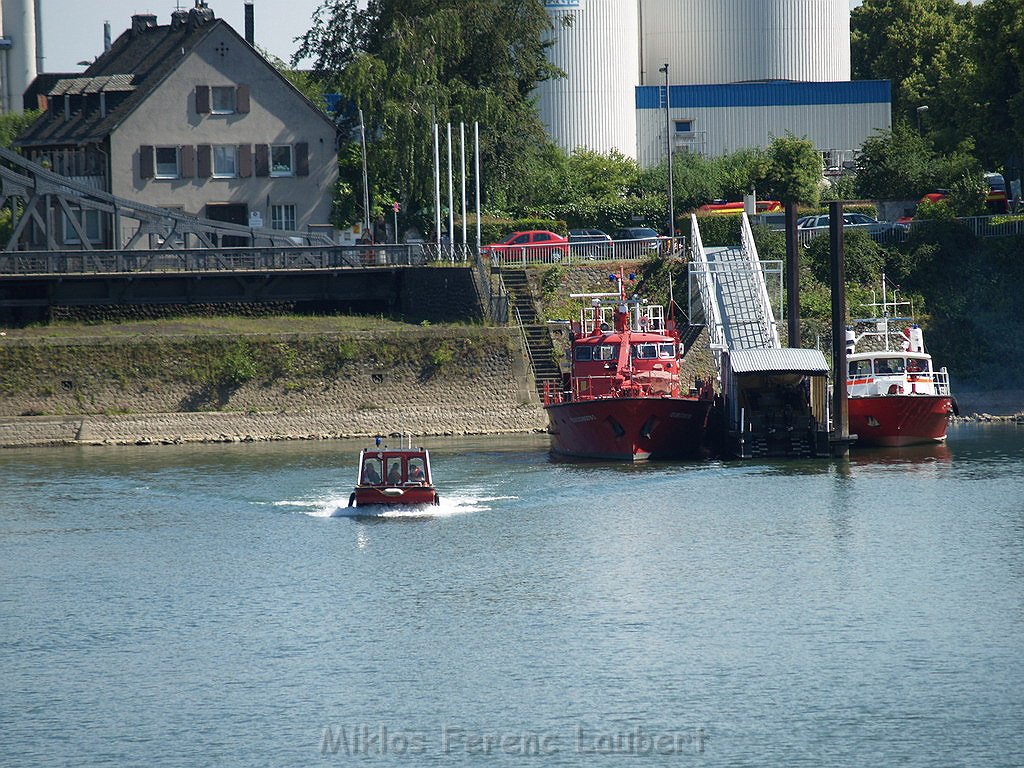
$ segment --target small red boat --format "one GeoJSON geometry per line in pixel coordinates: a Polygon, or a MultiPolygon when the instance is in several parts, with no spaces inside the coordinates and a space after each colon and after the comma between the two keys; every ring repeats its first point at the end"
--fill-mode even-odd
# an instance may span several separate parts
{"type": "Polygon", "coordinates": [[[439,496],[432,482],[429,455],[425,448],[413,448],[410,441],[409,447],[389,448],[377,437],[375,447],[361,450],[356,486],[349,499],[349,507],[363,507],[377,505],[436,505],[440,503],[439,496]]]}
{"type": "Polygon", "coordinates": [[[930,354],[925,351],[922,329],[909,317],[894,317],[900,306],[909,306],[909,302],[897,302],[895,289],[892,301],[886,301],[885,279],[883,275],[883,303],[867,305],[883,310],[881,317],[859,319],[854,323],[867,328],[858,335],[853,327],[847,329],[848,375],[847,380],[849,431],[857,436],[855,446],[901,446],[937,442],[945,439],[949,419],[959,411],[950,390],[948,373],[944,367],[935,371],[930,354]]]}
{"type": "Polygon", "coordinates": [[[663,307],[626,296],[625,279],[621,274],[608,276],[619,288],[615,293],[571,295],[576,298],[591,298],[591,308],[582,310],[579,323],[572,323],[568,373],[560,391],[546,390],[543,403],[548,415],[552,452],[562,456],[620,461],[634,461],[695,456],[701,454],[709,410],[714,402],[710,382],[695,382],[696,386],[683,395],[679,368],[682,357],[679,334],[673,321],[665,321],[663,307]]]}

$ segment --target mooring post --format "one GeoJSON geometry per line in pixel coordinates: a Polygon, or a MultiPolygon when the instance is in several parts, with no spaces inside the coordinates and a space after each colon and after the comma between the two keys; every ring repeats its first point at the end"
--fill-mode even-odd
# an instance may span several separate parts
{"type": "Polygon", "coordinates": [[[786,268],[787,304],[788,345],[791,348],[801,348],[799,306],[799,244],[797,240],[797,211],[795,202],[787,202],[785,208],[786,268]]]}
{"type": "Polygon", "coordinates": [[[831,273],[832,351],[834,377],[833,384],[832,413],[833,430],[830,439],[833,457],[847,457],[851,440],[848,427],[847,364],[845,336],[846,320],[844,232],[843,227],[843,203],[838,201],[829,202],[829,224],[831,273]]]}

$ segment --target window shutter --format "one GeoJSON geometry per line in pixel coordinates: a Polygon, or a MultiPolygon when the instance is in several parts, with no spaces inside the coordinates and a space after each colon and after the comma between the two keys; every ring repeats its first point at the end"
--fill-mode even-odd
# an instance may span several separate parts
{"type": "Polygon", "coordinates": [[[190,145],[185,145],[180,148],[181,178],[193,178],[195,175],[195,148],[190,145]]]}
{"type": "Polygon", "coordinates": [[[302,142],[295,145],[296,176],[309,176],[308,143],[302,142]]]}
{"type": "Polygon", "coordinates": [[[241,84],[237,86],[236,95],[236,113],[250,113],[250,86],[246,84],[241,84]]]}
{"type": "Polygon", "coordinates": [[[211,145],[197,145],[196,152],[197,177],[202,178],[209,178],[212,172],[211,159],[211,145]]]}
{"type": "Polygon", "coordinates": [[[139,166],[141,179],[152,179],[155,175],[155,164],[154,147],[151,145],[141,145],[139,152],[140,159],[139,166]]]}
{"type": "Polygon", "coordinates": [[[255,147],[255,176],[269,176],[269,146],[265,144],[257,144],[255,147]]]}
{"type": "Polygon", "coordinates": [[[250,144],[238,144],[239,170],[239,176],[242,178],[247,178],[252,176],[252,150],[250,144]]]}
{"type": "Polygon", "coordinates": [[[197,86],[195,90],[196,104],[196,112],[200,114],[206,114],[210,113],[210,90],[209,86],[197,86]]]}

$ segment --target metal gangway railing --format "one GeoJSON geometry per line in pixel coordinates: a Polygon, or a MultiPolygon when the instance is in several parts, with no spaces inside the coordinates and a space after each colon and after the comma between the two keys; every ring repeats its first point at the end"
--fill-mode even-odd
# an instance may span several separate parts
{"type": "MultiPolygon", "coordinates": [[[[692,302],[695,285],[709,335],[710,345],[718,371],[721,372],[721,351],[726,350],[776,348],[781,347],[774,313],[764,274],[766,266],[760,261],[746,214],[742,214],[740,245],[721,249],[709,250],[703,245],[696,216],[691,216],[693,250],[689,270],[692,302]]],[[[781,273],[781,266],[776,261],[774,268],[781,273]]]]}

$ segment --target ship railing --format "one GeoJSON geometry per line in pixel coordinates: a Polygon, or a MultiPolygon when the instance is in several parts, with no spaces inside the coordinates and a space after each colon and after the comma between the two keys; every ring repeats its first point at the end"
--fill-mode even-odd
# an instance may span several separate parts
{"type": "Polygon", "coordinates": [[[907,386],[917,385],[926,391],[918,393],[947,396],[951,394],[948,371],[944,368],[927,372],[913,372],[909,371],[893,376],[881,375],[870,376],[862,373],[850,373],[847,377],[847,386],[858,386],[867,382],[882,383],[884,389],[890,385],[899,385],[900,380],[907,386]]]}

